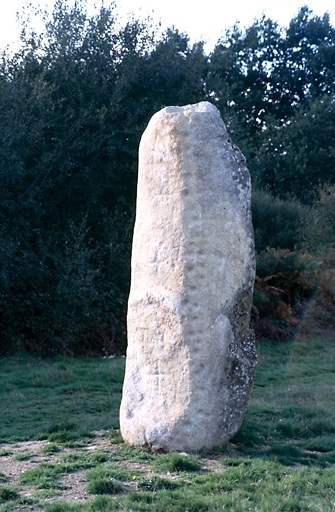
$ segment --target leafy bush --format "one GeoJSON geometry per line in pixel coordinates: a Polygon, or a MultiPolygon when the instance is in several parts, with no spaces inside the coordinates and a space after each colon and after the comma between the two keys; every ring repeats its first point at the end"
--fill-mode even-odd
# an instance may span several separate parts
{"type": "Polygon", "coordinates": [[[319,191],[318,197],[313,206],[302,205],[296,200],[283,200],[272,197],[268,192],[257,189],[253,194],[252,208],[257,258],[257,264],[253,308],[253,326],[258,337],[286,338],[294,334],[299,326],[300,334],[306,337],[307,333],[324,336],[334,330],[335,306],[335,291],[334,258],[331,248],[335,246],[335,211],[334,207],[335,187],[329,186],[319,191]]]}
{"type": "Polygon", "coordinates": [[[329,250],[328,256],[318,261],[317,284],[315,292],[306,306],[303,319],[299,327],[299,337],[304,338],[314,336],[333,337],[335,330],[335,250],[329,250]]]}
{"type": "Polygon", "coordinates": [[[324,259],[330,251],[335,249],[335,185],[324,187],[317,191],[315,200],[313,206],[310,210],[310,214],[306,218],[300,234],[302,245],[309,251],[324,259]]]}
{"type": "Polygon", "coordinates": [[[255,283],[253,305],[253,327],[258,337],[280,338],[284,339],[293,334],[300,321],[307,301],[311,296],[316,286],[316,272],[313,260],[310,255],[284,249],[269,248],[257,255],[257,274],[255,283]]]}
{"type": "Polygon", "coordinates": [[[273,197],[269,192],[259,189],[254,189],[252,195],[252,215],[255,238],[255,244],[256,252],[260,252],[264,250],[268,247],[286,249],[294,251],[299,243],[301,227],[307,214],[308,209],[301,204],[298,200],[283,200],[273,197]]]}
{"type": "Polygon", "coordinates": [[[4,246],[5,242],[0,247],[5,255],[0,278],[1,287],[0,296],[0,314],[2,326],[2,337],[0,341],[0,353],[21,348],[47,356],[58,352],[67,353],[102,352],[107,353],[124,351],[124,320],[127,284],[129,279],[124,279],[123,290],[116,282],[122,275],[113,264],[113,259],[119,257],[119,265],[123,263],[129,252],[128,248],[123,247],[123,256],[119,255],[122,245],[111,248],[107,241],[98,243],[90,237],[90,231],[85,218],[77,225],[71,222],[65,234],[40,236],[37,250],[30,248],[25,244],[24,239],[9,251],[4,246]]]}

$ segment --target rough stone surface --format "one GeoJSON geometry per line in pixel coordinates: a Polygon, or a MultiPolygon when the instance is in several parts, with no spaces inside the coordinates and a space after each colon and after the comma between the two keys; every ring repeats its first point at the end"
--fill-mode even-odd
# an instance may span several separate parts
{"type": "Polygon", "coordinates": [[[121,433],[125,441],[136,446],[145,446],[155,451],[191,451],[223,445],[240,427],[250,394],[256,362],[253,333],[249,328],[250,314],[255,268],[253,234],[250,209],[250,177],[242,154],[231,141],[218,111],[211,103],[203,102],[195,105],[165,108],[152,117],[140,143],[137,209],[133,242],[131,286],[128,309],[128,346],[125,377],[120,414],[121,433]]]}

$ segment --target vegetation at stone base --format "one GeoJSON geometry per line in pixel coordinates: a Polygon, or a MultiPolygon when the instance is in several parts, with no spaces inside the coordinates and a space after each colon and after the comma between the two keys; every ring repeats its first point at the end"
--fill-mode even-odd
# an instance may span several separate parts
{"type": "MultiPolygon", "coordinates": [[[[135,210],[137,153],[140,136],[153,113],[167,105],[178,105],[208,100],[218,107],[234,141],[246,155],[255,188],[253,209],[258,257],[264,267],[266,246],[277,252],[279,262],[292,265],[289,278],[302,293],[294,293],[294,301],[281,287],[270,268],[259,276],[256,308],[260,319],[272,324],[265,334],[278,337],[292,334],[292,318],[300,318],[308,294],[300,280],[309,281],[311,273],[300,266],[307,260],[298,251],[309,252],[318,270],[312,290],[328,268],[328,248],[335,245],[333,205],[335,176],[334,170],[335,84],[334,76],[335,32],[327,14],[319,18],[304,6],[285,29],[266,17],[256,21],[244,31],[234,25],[217,43],[209,55],[205,54],[202,41],[191,45],[188,36],[172,28],[163,33],[148,20],[142,21],[131,19],[124,25],[119,24],[116,6],[103,7],[89,17],[85,1],[56,0],[52,14],[27,7],[21,11],[21,47],[15,52],[3,50],[0,62],[0,354],[23,349],[44,356],[52,354],[123,353],[125,348],[125,311],[129,287],[131,238],[135,210]],[[41,33],[34,28],[36,19],[40,20],[41,33]],[[289,250],[295,254],[283,257],[283,250],[289,250]],[[320,270],[320,260],[326,265],[320,270]]],[[[334,297],[327,289],[327,307],[333,308],[334,297]]]]}
{"type": "MultiPolygon", "coordinates": [[[[44,460],[21,472],[20,478],[14,483],[9,480],[10,475],[0,473],[0,512],[21,511],[25,506],[37,511],[62,512],[75,511],[86,512],[115,510],[134,511],[218,511],[224,508],[237,512],[244,511],[304,512],[333,511],[335,501],[335,419],[333,392],[335,381],[335,362],[334,339],[315,338],[307,341],[293,341],[287,342],[260,340],[257,347],[259,360],[252,397],[241,429],[228,445],[209,452],[191,455],[178,453],[164,454],[153,454],[138,448],[133,448],[120,442],[116,420],[121,394],[111,405],[109,421],[98,397],[109,389],[112,393],[122,381],[124,358],[78,358],[58,357],[46,362],[31,356],[1,358],[2,375],[0,409],[1,419],[9,415],[9,404],[4,400],[9,389],[4,389],[3,383],[10,381],[12,410],[11,435],[12,443],[1,445],[0,457],[13,456],[17,441],[22,439],[22,422],[25,422],[25,439],[44,438],[51,451],[45,450],[39,454],[44,460]],[[87,411],[78,421],[78,412],[64,398],[59,391],[64,382],[57,385],[56,373],[60,371],[60,364],[67,373],[67,384],[71,390],[86,388],[86,401],[80,406],[87,411]],[[62,499],[63,477],[79,471],[86,473],[86,495],[84,501],[62,499]],[[57,431],[63,416],[63,431],[76,432],[76,440],[47,441],[51,430],[57,431]],[[27,410],[39,404],[39,415],[23,418],[21,404],[25,393],[27,410]],[[53,382],[57,406],[48,386],[36,385],[36,372],[41,371],[40,384],[47,382],[47,372],[53,382]],[[98,434],[109,440],[104,449],[92,450],[97,438],[96,428],[105,428],[98,434]],[[50,423],[46,422],[47,412],[56,426],[50,429],[50,423]],[[107,368],[113,379],[107,382],[107,368]],[[91,413],[97,419],[92,423],[91,413]],[[101,414],[106,416],[104,424],[101,414]]],[[[0,423],[0,438],[3,443],[9,432],[8,426],[0,423]]]]}
{"type": "Polygon", "coordinates": [[[193,456],[186,457],[178,453],[169,453],[159,458],[155,463],[153,467],[157,470],[162,470],[168,472],[179,472],[186,471],[191,472],[200,470],[201,466],[201,463],[199,459],[193,456]]]}

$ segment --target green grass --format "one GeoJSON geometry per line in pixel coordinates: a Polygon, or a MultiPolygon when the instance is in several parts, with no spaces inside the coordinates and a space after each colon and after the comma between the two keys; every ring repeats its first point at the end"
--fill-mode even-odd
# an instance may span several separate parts
{"type": "Polygon", "coordinates": [[[25,461],[30,459],[33,458],[33,454],[29,453],[19,453],[14,456],[14,460],[19,461],[25,461]]]}
{"type": "Polygon", "coordinates": [[[145,491],[156,492],[160,490],[173,490],[182,487],[182,482],[171,480],[166,478],[162,478],[157,476],[153,476],[151,477],[144,477],[139,480],[138,484],[138,488],[145,491]]]}
{"type": "Polygon", "coordinates": [[[156,458],[153,468],[158,471],[169,472],[193,472],[201,470],[201,460],[197,457],[189,455],[186,456],[176,452],[172,452],[156,458]]]}
{"type": "MultiPolygon", "coordinates": [[[[58,358],[52,361],[43,361],[25,357],[2,359],[0,417],[11,415],[11,430],[6,422],[0,425],[1,440],[43,439],[48,440],[40,454],[52,458],[23,471],[18,482],[11,486],[5,473],[0,473],[0,512],[20,511],[30,501],[35,509],[53,512],[137,511],[142,512],[217,512],[225,510],[240,512],[248,511],[273,512],[335,512],[335,340],[311,340],[307,342],[269,342],[265,340],[258,344],[259,363],[250,404],[241,429],[228,446],[213,450],[212,454],[154,454],[121,443],[117,420],[123,372],[124,360],[120,359],[58,358]],[[67,502],[56,497],[62,493],[64,476],[77,471],[85,471],[89,499],[85,502],[67,502]],[[104,430],[108,449],[92,450],[97,430],[104,430]],[[203,470],[207,457],[216,462],[216,471],[203,470]],[[51,387],[48,381],[48,371],[53,378],[60,378],[51,387]],[[34,489],[28,500],[23,491],[27,487],[34,489]],[[21,408],[12,408],[14,396],[21,408]],[[28,422],[22,425],[22,410],[28,422]],[[37,415],[37,403],[41,414],[37,415]]],[[[28,455],[15,455],[15,443],[0,446],[0,455],[19,459],[28,455]]]]}
{"type": "Polygon", "coordinates": [[[12,451],[10,449],[4,448],[6,449],[1,449],[0,452],[0,457],[5,457],[12,454],[12,451]]]}
{"type": "Polygon", "coordinates": [[[42,463],[38,465],[21,473],[19,479],[20,483],[34,486],[38,489],[57,489],[62,488],[58,478],[64,471],[62,466],[57,464],[42,463]]]}
{"type": "Polygon", "coordinates": [[[42,449],[42,453],[46,455],[48,454],[52,454],[60,452],[61,450],[60,446],[54,443],[47,443],[42,449]]]}
{"type": "Polygon", "coordinates": [[[110,454],[106,452],[98,452],[90,453],[81,449],[77,451],[69,453],[64,453],[59,455],[56,460],[58,465],[63,468],[64,473],[68,472],[72,472],[76,471],[80,469],[87,469],[91,468],[108,461],[110,457],[110,454]]]}
{"type": "Polygon", "coordinates": [[[100,465],[92,469],[87,472],[87,479],[92,482],[92,481],[102,479],[113,479],[122,482],[134,480],[142,477],[143,473],[141,470],[131,469],[125,469],[119,466],[111,464],[104,465],[100,465]]]}
{"type": "Polygon", "coordinates": [[[46,439],[54,443],[71,443],[82,439],[94,430],[118,428],[118,410],[121,394],[124,369],[124,358],[109,359],[84,357],[80,358],[60,357],[49,360],[38,359],[27,355],[20,355],[1,359],[0,386],[0,442],[27,440],[34,438],[46,439]]]}
{"type": "Polygon", "coordinates": [[[121,484],[116,480],[112,478],[108,478],[100,477],[101,478],[96,478],[89,483],[87,487],[87,492],[90,494],[102,495],[111,494],[117,494],[122,492],[123,488],[121,484]]]}
{"type": "Polygon", "coordinates": [[[8,477],[2,472],[0,472],[0,483],[6,482],[8,481],[8,477]]]}
{"type": "Polygon", "coordinates": [[[4,484],[6,485],[0,485],[0,504],[18,498],[18,494],[16,489],[15,486],[4,484]]]}
{"type": "Polygon", "coordinates": [[[240,452],[253,457],[274,459],[284,464],[291,465],[300,464],[326,467],[334,463],[335,416],[334,399],[335,373],[335,340],[311,340],[307,342],[261,342],[258,347],[259,361],[252,398],[242,428],[232,441],[240,452]]]}

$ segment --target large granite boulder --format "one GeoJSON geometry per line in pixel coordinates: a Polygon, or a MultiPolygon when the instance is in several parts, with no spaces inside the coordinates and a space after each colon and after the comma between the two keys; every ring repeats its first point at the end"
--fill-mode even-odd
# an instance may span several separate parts
{"type": "Polygon", "coordinates": [[[250,178],[243,155],[232,142],[216,107],[206,101],[195,105],[165,108],[152,117],[140,143],[137,207],[133,242],[131,286],[128,310],[128,345],[125,376],[120,414],[121,433],[125,441],[136,446],[144,446],[156,451],[193,451],[225,444],[240,428],[251,390],[256,362],[253,331],[249,327],[255,268],[253,233],[250,208],[250,178]]]}

